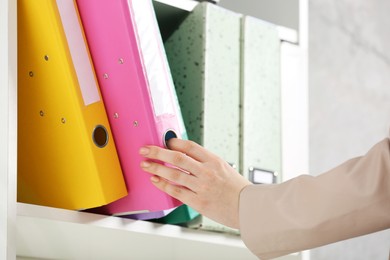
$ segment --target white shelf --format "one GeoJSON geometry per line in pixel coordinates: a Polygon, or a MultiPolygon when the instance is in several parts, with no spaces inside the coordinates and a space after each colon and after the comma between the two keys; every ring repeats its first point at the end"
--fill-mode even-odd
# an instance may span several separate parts
{"type": "Polygon", "coordinates": [[[194,230],[172,225],[165,225],[147,222],[74,211],[17,203],[17,226],[16,235],[17,255],[39,258],[84,259],[156,259],[156,255],[160,259],[256,259],[256,257],[248,251],[239,236],[226,234],[194,230]]]}
{"type": "MultiPolygon", "coordinates": [[[[17,208],[16,249],[18,256],[24,256],[42,259],[166,259],[241,259],[257,259],[245,246],[240,237],[236,235],[211,232],[190,229],[172,225],[165,225],[147,222],[74,211],[18,203],[17,208]]],[[[299,253],[280,258],[286,260],[296,260],[300,259],[299,253]]]]}

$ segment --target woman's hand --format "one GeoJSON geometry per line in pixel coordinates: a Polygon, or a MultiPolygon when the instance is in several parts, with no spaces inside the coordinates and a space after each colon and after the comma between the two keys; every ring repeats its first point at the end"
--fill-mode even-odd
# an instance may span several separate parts
{"type": "Polygon", "coordinates": [[[168,146],[170,150],[154,146],[148,146],[140,149],[140,154],[150,160],[143,161],[141,164],[142,169],[152,174],[151,181],[156,187],[193,208],[202,214],[220,223],[233,228],[239,228],[239,199],[240,193],[243,188],[251,183],[234,170],[229,164],[217,156],[213,154],[194,142],[174,138],[169,140],[168,146]],[[170,164],[175,167],[170,167],[151,160],[156,160],[170,164]]]}

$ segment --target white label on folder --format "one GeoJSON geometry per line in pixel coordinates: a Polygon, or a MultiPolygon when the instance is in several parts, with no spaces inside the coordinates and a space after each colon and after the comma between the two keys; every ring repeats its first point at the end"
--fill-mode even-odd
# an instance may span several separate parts
{"type": "Polygon", "coordinates": [[[156,37],[161,37],[158,28],[157,22],[155,20],[154,13],[151,1],[139,0],[128,0],[129,7],[132,8],[132,15],[134,15],[134,21],[136,26],[136,30],[138,35],[137,39],[140,45],[141,53],[148,82],[154,108],[154,112],[157,117],[166,114],[175,114],[175,110],[173,106],[174,102],[171,85],[169,85],[168,72],[165,68],[164,59],[160,56],[165,53],[159,48],[163,48],[162,44],[159,44],[159,39],[156,37]]]}
{"type": "Polygon", "coordinates": [[[272,172],[268,171],[264,171],[260,169],[253,169],[253,183],[262,184],[272,184],[274,179],[274,175],[272,172]]]}
{"type": "Polygon", "coordinates": [[[88,52],[82,31],[80,22],[74,1],[70,0],[57,0],[57,5],[67,40],[70,52],[80,88],[84,102],[86,106],[96,102],[100,101],[100,97],[97,84],[88,52]]]}

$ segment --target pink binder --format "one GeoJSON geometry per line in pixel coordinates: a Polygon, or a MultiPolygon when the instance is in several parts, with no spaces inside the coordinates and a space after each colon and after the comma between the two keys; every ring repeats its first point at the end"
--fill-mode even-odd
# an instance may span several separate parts
{"type": "MultiPolygon", "coordinates": [[[[157,24],[137,24],[134,15],[134,3],[138,9],[137,13],[149,8],[149,16],[153,10],[150,0],[77,0],[77,3],[91,53],[114,138],[129,194],[125,197],[107,205],[93,210],[95,212],[120,216],[132,214],[144,219],[154,218],[156,214],[163,215],[164,211],[179,206],[180,202],[157,189],[150,182],[150,175],[140,168],[140,163],[143,159],[138,153],[140,147],[149,144],[164,146],[167,139],[181,135],[182,127],[177,112],[174,89],[169,85],[170,76],[165,65],[165,52],[157,48],[156,41],[161,40],[157,24]],[[144,25],[153,29],[144,31],[145,36],[139,34],[144,25]],[[141,43],[145,46],[141,50],[141,43]],[[149,44],[145,42],[148,38],[149,44]]],[[[150,18],[140,22],[150,23],[150,18]]]]}

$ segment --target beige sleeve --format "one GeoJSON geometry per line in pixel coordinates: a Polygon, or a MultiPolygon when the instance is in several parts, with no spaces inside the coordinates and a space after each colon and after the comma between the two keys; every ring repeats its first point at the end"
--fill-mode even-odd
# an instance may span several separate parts
{"type": "Polygon", "coordinates": [[[281,184],[269,185],[250,185],[243,189],[240,196],[240,228],[242,239],[249,249],[261,259],[268,259],[354,237],[390,228],[390,139],[385,139],[373,147],[365,156],[352,159],[333,169],[316,177],[303,175],[281,184]]]}

